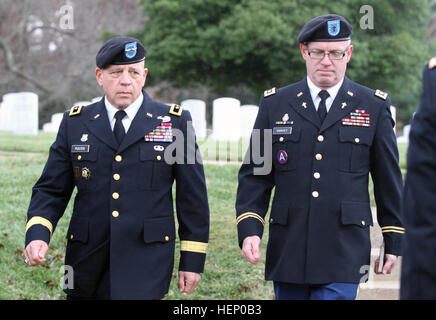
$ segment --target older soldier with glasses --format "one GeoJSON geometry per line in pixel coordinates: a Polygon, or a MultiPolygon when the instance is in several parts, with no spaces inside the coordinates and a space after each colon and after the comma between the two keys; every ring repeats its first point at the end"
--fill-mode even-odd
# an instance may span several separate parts
{"type": "MultiPolygon", "coordinates": [[[[359,283],[369,268],[371,247],[369,229],[373,224],[368,187],[370,173],[374,182],[374,190],[377,208],[377,221],[382,227],[385,249],[380,273],[390,273],[401,251],[401,241],[405,231],[400,218],[400,207],[402,192],[402,177],[398,162],[398,153],[390,109],[390,99],[384,92],[367,88],[348,79],[345,75],[353,50],[351,43],[352,27],[346,19],[337,15],[329,14],[312,19],[302,29],[298,38],[301,54],[306,64],[307,76],[301,81],[283,88],[267,90],[261,98],[259,112],[253,129],[260,130],[260,142],[264,141],[268,132],[272,132],[272,171],[263,175],[256,174],[257,162],[244,163],[239,172],[239,182],[236,203],[238,235],[243,257],[254,265],[259,262],[261,255],[259,247],[266,222],[265,217],[268,210],[272,189],[276,187],[269,220],[269,239],[267,248],[265,278],[274,281],[276,299],[355,299],[359,283]]],[[[253,161],[253,151],[249,150],[248,157],[253,161]]]]}

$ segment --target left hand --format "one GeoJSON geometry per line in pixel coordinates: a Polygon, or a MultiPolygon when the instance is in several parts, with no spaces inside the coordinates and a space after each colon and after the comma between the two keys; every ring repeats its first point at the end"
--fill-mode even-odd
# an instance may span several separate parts
{"type": "Polygon", "coordinates": [[[389,254],[385,254],[384,258],[385,262],[383,267],[382,272],[378,272],[379,258],[376,259],[374,265],[374,272],[377,274],[390,274],[397,260],[397,256],[395,255],[389,254]]]}
{"type": "Polygon", "coordinates": [[[197,286],[200,281],[201,277],[202,276],[198,273],[183,271],[179,271],[178,275],[179,273],[178,287],[181,292],[189,294],[193,292],[197,286]]]}

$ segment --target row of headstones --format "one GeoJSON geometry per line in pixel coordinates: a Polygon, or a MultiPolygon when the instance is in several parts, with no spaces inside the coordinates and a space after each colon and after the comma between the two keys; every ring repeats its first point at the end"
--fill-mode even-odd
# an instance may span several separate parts
{"type": "MultiPolygon", "coordinates": [[[[258,112],[258,106],[254,105],[241,105],[238,99],[225,97],[213,100],[212,129],[212,139],[219,141],[237,141],[241,138],[249,138],[258,112]]],[[[11,131],[17,134],[23,134],[36,135],[38,132],[38,96],[30,92],[22,92],[18,93],[9,93],[3,96],[3,101],[0,105],[0,130],[7,131],[11,131]]],[[[199,139],[203,139],[207,137],[206,102],[196,99],[189,99],[180,102],[184,109],[189,110],[192,118],[194,128],[199,139]]],[[[64,113],[56,113],[51,116],[51,121],[42,125],[42,130],[46,132],[57,132],[64,113]]],[[[408,134],[410,127],[409,125],[404,127],[404,136],[397,138],[402,142],[408,142],[408,134]]],[[[87,105],[99,101],[102,97],[97,97],[89,101],[83,101],[77,102],[73,105],[87,105]]],[[[392,105],[391,110],[394,120],[396,117],[396,109],[392,105]]]]}
{"type": "MultiPolygon", "coordinates": [[[[240,105],[239,100],[232,98],[218,98],[213,103],[213,121],[212,138],[219,141],[237,141],[241,138],[250,137],[251,133],[258,110],[258,106],[252,105],[240,105]]],[[[198,99],[189,99],[181,102],[182,107],[190,112],[192,119],[192,123],[196,133],[197,138],[202,139],[207,138],[206,102],[198,99]]],[[[64,113],[57,113],[52,115],[50,122],[43,125],[42,130],[48,132],[57,132],[64,113]]],[[[75,102],[74,106],[79,105],[87,105],[99,101],[102,97],[98,97],[88,101],[75,102]]]]}

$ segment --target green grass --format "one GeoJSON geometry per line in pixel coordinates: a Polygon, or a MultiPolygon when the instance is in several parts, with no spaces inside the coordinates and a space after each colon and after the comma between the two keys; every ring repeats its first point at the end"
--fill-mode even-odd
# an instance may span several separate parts
{"type": "MultiPolygon", "coordinates": [[[[65,296],[60,287],[66,242],[65,236],[72,210],[72,202],[68,207],[56,230],[51,241],[46,263],[41,266],[30,268],[25,265],[21,257],[24,244],[24,231],[26,220],[26,214],[31,194],[31,188],[40,175],[48,155],[48,150],[55,137],[55,134],[41,134],[36,137],[22,136],[0,133],[0,299],[64,299],[65,296]]],[[[237,181],[238,164],[219,165],[205,164],[205,170],[211,215],[211,228],[209,246],[204,274],[196,291],[190,295],[181,295],[177,288],[177,262],[174,269],[170,290],[165,299],[273,299],[272,283],[264,281],[264,263],[267,238],[267,227],[262,242],[262,259],[255,267],[242,259],[238,245],[234,209],[237,181]]],[[[212,140],[198,142],[202,153],[211,150],[203,159],[215,160],[218,153],[220,160],[225,161],[228,157],[232,162],[243,158],[248,141],[237,143],[220,143],[218,152],[213,153],[212,150],[218,150],[212,140]]],[[[407,145],[400,145],[400,163],[404,169],[407,145]]],[[[176,249],[176,263],[179,255],[176,249]]]]}

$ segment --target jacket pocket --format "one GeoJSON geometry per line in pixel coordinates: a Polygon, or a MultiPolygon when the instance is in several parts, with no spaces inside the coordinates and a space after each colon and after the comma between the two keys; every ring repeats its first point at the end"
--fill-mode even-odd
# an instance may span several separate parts
{"type": "Polygon", "coordinates": [[[144,190],[155,190],[161,188],[163,184],[172,182],[172,166],[166,163],[164,157],[165,150],[168,144],[169,143],[162,143],[147,142],[140,144],[139,151],[139,168],[137,176],[137,187],[144,190]]]}
{"type": "Polygon", "coordinates": [[[293,170],[297,168],[297,163],[298,159],[300,135],[300,128],[293,126],[291,134],[273,135],[272,140],[273,147],[272,148],[272,153],[273,163],[276,170],[281,171],[288,171],[293,170]]]}
{"type": "Polygon", "coordinates": [[[271,213],[269,221],[271,225],[288,225],[289,214],[290,210],[290,204],[276,201],[277,202],[273,202],[271,209],[271,213]]]}
{"type": "Polygon", "coordinates": [[[339,128],[339,157],[340,170],[350,172],[368,171],[370,162],[369,157],[370,148],[372,141],[372,136],[370,128],[349,126],[339,128]]]}
{"type": "Polygon", "coordinates": [[[175,241],[175,228],[174,219],[173,215],[168,217],[156,218],[150,218],[144,219],[143,238],[145,243],[149,244],[152,243],[167,243],[175,241]]]}
{"type": "Polygon", "coordinates": [[[361,228],[367,228],[373,225],[372,215],[369,202],[351,202],[343,201],[341,204],[341,221],[343,225],[353,225],[357,226],[361,228]]]}
{"type": "MultiPolygon", "coordinates": [[[[95,173],[97,169],[98,151],[98,146],[91,145],[93,146],[88,146],[87,152],[72,152],[70,153],[73,169],[74,180],[76,185],[77,185],[78,191],[93,191],[97,190],[98,186],[97,179],[95,173]]],[[[74,150],[74,144],[71,148],[74,150]]]]}
{"type": "Polygon", "coordinates": [[[66,237],[70,242],[80,242],[84,244],[88,243],[89,233],[89,223],[88,219],[75,217],[73,216],[70,222],[66,237]]]}

